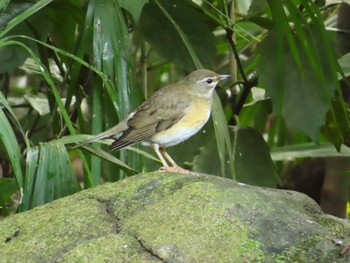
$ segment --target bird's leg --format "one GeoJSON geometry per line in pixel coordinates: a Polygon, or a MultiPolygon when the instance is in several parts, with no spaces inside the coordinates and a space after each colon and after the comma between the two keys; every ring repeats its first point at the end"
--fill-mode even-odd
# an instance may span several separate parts
{"type": "Polygon", "coordinates": [[[175,162],[166,151],[162,148],[160,148],[158,144],[153,144],[153,148],[157,155],[160,161],[162,162],[163,166],[160,170],[166,172],[170,172],[188,174],[196,174],[192,172],[182,168],[175,163],[175,162]],[[169,166],[164,157],[169,161],[172,166],[169,166]]]}
{"type": "Polygon", "coordinates": [[[162,163],[164,168],[165,169],[169,168],[169,166],[162,155],[160,151],[159,145],[157,144],[153,144],[153,148],[157,155],[159,159],[162,163]]]}
{"type": "Polygon", "coordinates": [[[165,150],[164,148],[161,148],[159,149],[162,155],[170,162],[171,166],[175,167],[179,167],[175,162],[165,150]]]}
{"type": "Polygon", "coordinates": [[[164,167],[164,170],[168,172],[176,172],[188,174],[192,174],[192,172],[188,170],[182,168],[175,163],[175,162],[165,150],[166,149],[160,148],[159,149],[160,153],[170,162],[171,166],[172,167],[164,167]]]}

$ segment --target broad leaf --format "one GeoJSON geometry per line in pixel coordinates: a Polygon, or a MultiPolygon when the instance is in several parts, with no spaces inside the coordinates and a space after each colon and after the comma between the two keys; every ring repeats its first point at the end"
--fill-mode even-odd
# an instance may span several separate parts
{"type": "MultiPolygon", "coordinates": [[[[234,161],[234,171],[237,181],[253,185],[269,187],[275,187],[279,182],[275,167],[270,155],[268,147],[266,143],[259,132],[250,127],[240,127],[231,135],[234,137],[235,143],[233,147],[234,161]]],[[[221,166],[215,141],[213,140],[205,146],[200,149],[199,155],[195,158],[193,170],[206,173],[219,175],[221,171],[221,166]]],[[[226,164],[226,177],[231,177],[229,168],[229,164],[226,164]]]]}
{"type": "Polygon", "coordinates": [[[138,21],[141,13],[141,11],[144,5],[150,1],[148,0],[118,0],[119,5],[120,7],[125,9],[130,12],[136,22],[138,21]]]}
{"type": "Polygon", "coordinates": [[[276,169],[270,155],[268,146],[267,145],[260,133],[253,128],[249,127],[239,127],[235,132],[234,156],[235,160],[234,166],[237,180],[244,183],[255,185],[275,188],[279,181],[276,169]]]}
{"type": "Polygon", "coordinates": [[[260,15],[264,13],[268,7],[268,4],[266,0],[255,0],[253,1],[252,1],[247,13],[247,18],[250,18],[254,16],[260,15]]]}
{"type": "MultiPolygon", "coordinates": [[[[138,25],[141,32],[154,49],[165,58],[185,68],[195,68],[195,64],[188,51],[184,43],[173,24],[166,15],[154,1],[151,1],[144,6],[138,25]]],[[[161,5],[185,34],[198,57],[205,64],[211,63],[215,57],[215,49],[214,36],[210,28],[207,23],[206,18],[190,1],[161,0],[159,2],[161,5]]]]}
{"type": "MultiPolygon", "coordinates": [[[[273,30],[262,42],[260,48],[261,58],[257,69],[259,74],[259,81],[265,86],[267,96],[271,97],[275,114],[282,114],[287,126],[304,132],[314,140],[318,139],[320,128],[324,123],[326,113],[330,108],[330,99],[337,87],[326,74],[324,75],[325,81],[319,78],[312,68],[308,59],[299,46],[299,60],[301,64],[301,69],[298,65],[290,49],[285,45],[282,64],[278,63],[280,61],[277,52],[278,40],[273,30]],[[278,108],[281,104],[281,109],[278,108]]],[[[324,50],[321,44],[312,48],[318,49],[320,66],[326,71],[328,63],[322,56],[324,50]]],[[[308,36],[317,39],[315,34],[308,36]]]]}
{"type": "MultiPolygon", "coordinates": [[[[338,60],[339,64],[343,71],[345,76],[347,77],[350,76],[350,53],[347,53],[338,60]]],[[[340,78],[342,78],[341,75],[340,78]]]]}
{"type": "Polygon", "coordinates": [[[10,208],[13,204],[12,196],[17,192],[18,192],[18,188],[16,180],[13,178],[0,178],[0,212],[2,216],[4,216],[8,215],[11,210],[10,208]]]}

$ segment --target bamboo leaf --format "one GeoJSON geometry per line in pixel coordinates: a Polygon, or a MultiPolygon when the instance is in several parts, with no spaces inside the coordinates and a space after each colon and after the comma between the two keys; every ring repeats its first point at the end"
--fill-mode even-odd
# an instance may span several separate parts
{"type": "Polygon", "coordinates": [[[130,175],[132,174],[136,174],[137,172],[137,171],[127,165],[123,162],[118,159],[109,153],[98,148],[93,147],[89,146],[83,146],[81,147],[93,154],[103,159],[115,164],[120,168],[122,169],[130,175]]]}
{"type": "Polygon", "coordinates": [[[41,62],[40,60],[34,53],[31,49],[24,44],[18,41],[11,40],[3,42],[0,42],[0,47],[2,47],[10,45],[18,45],[25,49],[30,55],[34,60],[40,69],[42,75],[49,85],[54,96],[57,104],[59,108],[67,126],[70,132],[70,133],[74,134],[75,130],[68,114],[61,99],[60,94],[53,80],[47,70],[41,62]]]}
{"type": "Polygon", "coordinates": [[[26,176],[24,196],[21,211],[27,210],[54,200],[58,198],[72,194],[79,191],[79,187],[73,175],[69,156],[64,146],[56,141],[54,141],[47,143],[42,143],[38,146],[29,149],[26,162],[26,176]]]}
{"type": "Polygon", "coordinates": [[[270,0],[269,4],[274,18],[275,28],[261,44],[261,59],[257,68],[261,83],[266,86],[267,94],[272,99],[274,111],[278,117],[282,115],[288,127],[302,131],[314,140],[318,139],[321,127],[325,122],[325,116],[327,112],[326,127],[322,127],[322,132],[339,148],[349,134],[350,124],[344,100],[340,99],[336,104],[332,103],[336,90],[341,97],[342,95],[337,78],[337,72],[341,72],[330,39],[326,30],[318,7],[310,1],[302,0],[303,10],[298,8],[294,2],[289,0],[282,3],[270,0]],[[289,27],[286,13],[290,14],[288,18],[293,26],[293,36],[289,27]]]}
{"type": "Polygon", "coordinates": [[[113,89],[109,91],[109,95],[113,94],[113,98],[117,98],[114,102],[119,106],[119,112],[118,112],[120,119],[125,118],[141,101],[141,94],[135,82],[134,69],[130,48],[130,42],[124,19],[120,9],[114,1],[106,0],[95,2],[94,17],[94,54],[97,68],[105,73],[114,85],[113,89]],[[135,96],[130,96],[131,93],[135,96]]]}
{"type": "Polygon", "coordinates": [[[161,163],[161,161],[157,158],[145,151],[141,150],[141,149],[129,146],[130,147],[126,147],[127,150],[132,151],[138,154],[143,156],[148,159],[149,159],[158,163],[161,163]]]}
{"type": "Polygon", "coordinates": [[[21,6],[24,7],[19,11],[24,11],[19,14],[16,14],[11,20],[7,22],[6,26],[1,29],[0,34],[0,38],[2,38],[10,31],[15,27],[34,14],[52,2],[54,0],[40,0],[35,3],[31,6],[29,7],[27,6],[32,4],[30,3],[25,3],[21,6]]]}
{"type": "MultiPolygon", "coordinates": [[[[93,106],[92,110],[93,114],[92,121],[92,134],[97,134],[101,132],[102,132],[103,122],[104,117],[103,114],[102,109],[104,104],[103,101],[102,96],[101,81],[96,79],[93,83],[92,106],[93,106]]],[[[101,179],[101,166],[102,164],[101,159],[95,156],[91,156],[91,172],[92,186],[95,186],[99,184],[101,179]]]]}
{"type": "MultiPolygon", "coordinates": [[[[47,16],[45,12],[39,11],[27,19],[25,23],[21,23],[19,24],[9,32],[6,34],[6,38],[12,35],[25,35],[37,38],[44,41],[47,39],[48,34],[52,28],[52,23],[47,16]]],[[[16,45],[11,45],[0,48],[0,73],[12,72],[19,67],[23,65],[26,60],[30,55],[27,51],[20,46],[16,45]]],[[[31,41],[27,39],[21,39],[22,43],[30,48],[36,55],[40,54],[40,47],[36,43],[31,41]]]]}
{"type": "Polygon", "coordinates": [[[10,162],[18,185],[19,190],[23,190],[23,175],[21,167],[22,163],[22,158],[19,146],[17,142],[17,139],[9,122],[6,116],[0,107],[0,142],[3,146],[10,162]]]}
{"type": "Polygon", "coordinates": [[[0,11],[2,14],[10,2],[10,0],[1,0],[0,3],[0,11]]]}
{"type": "MultiPolygon", "coordinates": [[[[298,68],[301,69],[300,55],[298,50],[289,25],[287,17],[284,10],[283,5],[280,1],[276,0],[270,0],[268,1],[272,14],[275,34],[276,40],[276,44],[274,47],[274,51],[273,62],[276,68],[275,79],[278,87],[284,87],[284,83],[283,76],[285,68],[284,67],[285,63],[284,55],[286,47],[284,42],[287,41],[288,47],[294,61],[298,68]]],[[[284,88],[276,89],[277,93],[276,96],[278,100],[275,100],[274,109],[278,116],[279,116],[282,111],[283,100],[284,92],[284,88]]]]}
{"type": "MultiPolygon", "coordinates": [[[[92,65],[88,63],[79,57],[64,50],[31,37],[22,35],[13,35],[15,36],[10,36],[3,39],[3,43],[0,43],[0,47],[3,46],[15,44],[22,45],[24,44],[17,41],[12,42],[14,38],[15,39],[28,39],[37,43],[47,48],[64,56],[68,57],[91,70],[95,73],[102,79],[103,83],[103,84],[107,89],[112,91],[113,87],[110,81],[106,75],[102,72],[92,65]]],[[[42,71],[42,67],[39,67],[40,71],[42,71]]],[[[116,105],[116,109],[118,108],[116,105]]]]}
{"type": "Polygon", "coordinates": [[[70,135],[62,137],[56,140],[58,142],[65,145],[67,144],[78,143],[88,139],[92,136],[91,135],[79,134],[77,135],[70,135]]]}
{"type": "Polygon", "coordinates": [[[34,188],[37,173],[38,167],[39,153],[39,149],[38,145],[33,147],[29,147],[27,150],[26,162],[25,177],[22,202],[19,208],[19,211],[23,212],[28,210],[31,208],[31,204],[34,192],[33,190],[34,188]]]}
{"type": "Polygon", "coordinates": [[[288,161],[299,158],[307,158],[330,157],[350,157],[350,148],[343,145],[338,152],[333,145],[327,142],[318,144],[312,143],[307,143],[277,147],[271,150],[271,156],[274,161],[288,161]]]}
{"type": "Polygon", "coordinates": [[[7,111],[11,114],[12,119],[14,122],[14,123],[21,133],[26,143],[26,145],[30,145],[29,144],[28,138],[25,135],[21,125],[20,124],[14,112],[13,111],[12,107],[11,107],[1,91],[0,92],[0,108],[5,107],[7,111]]]}
{"type": "MultiPolygon", "coordinates": [[[[91,1],[94,5],[94,17],[93,21],[94,25],[93,38],[94,56],[97,68],[105,73],[109,78],[113,84],[113,88],[108,90],[108,94],[110,95],[112,104],[117,104],[118,108],[117,114],[111,114],[111,106],[101,97],[100,103],[101,111],[93,114],[103,114],[107,125],[106,129],[116,124],[117,121],[125,118],[141,103],[142,91],[138,88],[135,80],[134,63],[131,54],[130,46],[131,46],[127,28],[121,10],[116,1],[103,0],[101,1],[91,1]]],[[[141,170],[142,165],[139,156],[133,152],[128,153],[124,151],[119,151],[120,159],[131,164],[136,170],[141,170]]],[[[97,127],[92,129],[97,133],[97,127]]],[[[95,118],[100,118],[99,116],[95,115],[95,118]]],[[[122,179],[123,175],[121,172],[120,176],[122,179]]]]}
{"type": "MultiPolygon", "coordinates": [[[[308,1],[302,0],[304,6],[307,13],[311,19],[317,30],[316,36],[321,40],[317,44],[322,43],[323,48],[322,50],[322,57],[318,60],[322,66],[322,69],[325,68],[322,73],[321,79],[325,85],[323,87],[325,94],[329,89],[329,83],[333,84],[330,88],[336,88],[340,97],[342,97],[342,92],[338,79],[337,73],[339,72],[344,78],[344,75],[336,58],[335,52],[331,41],[323,22],[323,18],[318,7],[313,3],[308,1]],[[321,59],[325,56],[326,63],[321,59]],[[327,75],[324,77],[322,76],[327,75]]],[[[343,142],[347,139],[349,135],[350,125],[350,121],[346,106],[343,98],[332,104],[334,94],[332,89],[328,97],[328,101],[331,106],[330,109],[331,116],[335,125],[342,137],[343,142]]],[[[340,145],[332,141],[339,150],[340,145]]]]}
{"type": "Polygon", "coordinates": [[[234,179],[236,178],[234,167],[234,157],[232,153],[232,146],[230,137],[227,124],[225,119],[225,115],[218,95],[214,92],[214,99],[212,108],[212,112],[214,127],[218,149],[218,153],[220,158],[221,172],[221,176],[225,177],[226,171],[225,173],[226,159],[226,154],[228,154],[228,161],[230,165],[231,178],[234,179]]]}

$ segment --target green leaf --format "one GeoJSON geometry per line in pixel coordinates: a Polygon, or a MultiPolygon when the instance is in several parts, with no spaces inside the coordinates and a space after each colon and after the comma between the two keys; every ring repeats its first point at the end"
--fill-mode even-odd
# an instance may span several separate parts
{"type": "Polygon", "coordinates": [[[235,162],[234,164],[236,177],[238,181],[253,185],[275,188],[279,183],[279,179],[273,162],[270,155],[268,146],[259,132],[257,132],[254,128],[248,127],[238,127],[235,132],[235,143],[234,148],[235,162]]]}
{"type": "MultiPolygon", "coordinates": [[[[260,133],[253,128],[249,127],[240,127],[235,130],[234,135],[232,131],[231,137],[235,137],[235,142],[232,153],[234,154],[234,169],[235,179],[240,182],[259,186],[272,187],[274,188],[280,182],[270,155],[268,146],[262,137],[260,133]]],[[[193,170],[200,172],[219,175],[222,169],[220,159],[218,155],[218,149],[216,146],[216,141],[213,140],[201,148],[199,153],[193,162],[193,170]]],[[[231,176],[229,169],[229,163],[225,163],[226,169],[226,178],[231,176]]]]}
{"type": "MultiPolygon", "coordinates": [[[[7,35],[7,37],[13,35],[25,35],[31,37],[35,37],[41,40],[46,41],[47,35],[52,28],[52,24],[44,12],[40,11],[28,19],[26,23],[22,23],[18,25],[10,31],[7,35]]],[[[11,72],[23,64],[30,54],[24,49],[20,46],[16,45],[3,46],[5,47],[0,48],[0,73],[11,72]]],[[[36,43],[31,41],[27,39],[20,40],[34,52],[32,53],[38,54],[38,47],[36,43]]]]}
{"type": "Polygon", "coordinates": [[[35,4],[29,3],[22,3],[17,6],[18,8],[18,13],[12,13],[10,18],[8,22],[6,20],[1,22],[3,27],[1,31],[0,32],[0,38],[1,38],[9,32],[15,27],[33,15],[52,2],[54,0],[40,0],[33,3],[35,4]]]}
{"type": "MultiPolygon", "coordinates": [[[[338,60],[340,66],[343,71],[345,76],[347,77],[350,76],[350,53],[348,53],[344,55],[338,60]]],[[[340,78],[342,78],[341,76],[340,78]]]]}
{"type": "Polygon", "coordinates": [[[307,143],[278,147],[271,150],[271,156],[274,161],[289,161],[298,158],[307,158],[330,157],[350,157],[350,148],[343,145],[338,152],[333,145],[327,142],[328,143],[322,143],[318,144],[312,143],[307,143]]]}
{"type": "Polygon", "coordinates": [[[11,209],[9,208],[12,204],[13,203],[12,196],[14,194],[18,191],[18,186],[16,180],[13,178],[0,178],[0,212],[2,216],[4,216],[8,215],[11,211],[11,209]]]}
{"type": "Polygon", "coordinates": [[[10,0],[1,0],[0,3],[0,11],[3,15],[4,9],[6,9],[6,8],[10,2],[10,0]]]}
{"type": "Polygon", "coordinates": [[[228,159],[230,170],[229,168],[230,174],[230,178],[236,179],[236,173],[234,167],[234,157],[230,149],[232,149],[231,141],[229,132],[227,126],[223,109],[219,98],[217,94],[218,93],[214,93],[212,109],[212,114],[214,123],[214,127],[218,149],[218,153],[220,158],[221,176],[225,176],[226,172],[225,171],[226,161],[227,163],[226,152],[228,155],[228,159]]]}
{"type": "Polygon", "coordinates": [[[126,26],[121,10],[114,1],[107,0],[95,1],[94,18],[94,33],[93,40],[95,61],[98,69],[104,72],[115,86],[113,90],[108,91],[110,96],[112,95],[111,99],[116,98],[112,103],[117,103],[119,112],[118,111],[120,119],[124,119],[135,108],[141,103],[141,96],[140,91],[137,87],[135,79],[134,67],[130,49],[131,45],[126,26]],[[133,93],[133,97],[129,95],[133,93]]]}
{"type": "Polygon", "coordinates": [[[27,149],[26,164],[25,175],[25,179],[23,191],[23,195],[22,202],[19,208],[19,211],[26,211],[30,209],[31,209],[32,204],[32,200],[34,193],[34,187],[36,179],[38,168],[39,152],[39,148],[40,147],[36,146],[34,147],[30,147],[27,149]]]}
{"type": "Polygon", "coordinates": [[[66,144],[70,144],[74,143],[76,144],[83,141],[87,140],[91,137],[92,137],[91,135],[79,134],[77,135],[70,135],[62,137],[56,140],[58,142],[65,145],[66,144]]]}
{"type": "Polygon", "coordinates": [[[268,4],[266,0],[255,0],[253,1],[252,1],[247,13],[247,17],[250,18],[254,16],[260,15],[264,13],[265,13],[266,10],[268,6],[268,4]]]}
{"type": "Polygon", "coordinates": [[[14,119],[14,124],[18,126],[17,127],[20,131],[23,136],[25,141],[28,146],[29,144],[27,137],[24,134],[23,130],[18,120],[17,119],[15,114],[13,110],[10,105],[1,91],[0,92],[0,107],[5,107],[7,111],[11,114],[13,121],[14,119]]]}
{"type": "Polygon", "coordinates": [[[158,163],[162,163],[161,162],[157,157],[155,157],[147,152],[142,150],[141,149],[129,146],[130,147],[126,147],[127,150],[132,151],[138,154],[143,156],[148,159],[152,160],[158,163]]]}
{"type": "Polygon", "coordinates": [[[143,7],[145,4],[149,2],[149,0],[118,0],[119,5],[120,7],[125,9],[130,12],[136,22],[138,21],[143,7]]]}
{"type": "Polygon", "coordinates": [[[50,111],[48,100],[46,95],[42,93],[37,93],[35,94],[31,92],[27,92],[24,96],[24,97],[32,107],[34,109],[42,116],[48,114],[50,111]]]}
{"type": "MultiPolygon", "coordinates": [[[[92,134],[97,134],[101,132],[102,132],[103,122],[104,117],[102,111],[103,105],[104,105],[102,97],[101,80],[97,79],[95,79],[93,83],[92,106],[93,106],[92,110],[93,114],[92,121],[92,134]]],[[[101,176],[101,159],[95,156],[91,156],[91,173],[92,177],[91,178],[92,186],[96,186],[96,185],[100,184],[101,176]]]]}
{"type": "MultiPolygon", "coordinates": [[[[51,76],[47,70],[41,62],[38,56],[36,56],[34,52],[27,46],[21,42],[12,40],[6,40],[8,41],[0,42],[0,47],[3,47],[13,45],[17,45],[21,47],[27,51],[34,60],[37,65],[40,69],[40,72],[47,83],[51,89],[52,92],[59,109],[60,109],[61,113],[66,125],[67,125],[69,132],[73,134],[75,133],[75,129],[73,127],[72,121],[71,121],[67,111],[65,108],[60,96],[60,93],[56,86],[54,81],[51,76]]],[[[26,37],[22,37],[25,38],[29,39],[31,38],[26,37]]],[[[42,43],[43,42],[37,41],[38,43],[42,43]]]]}
{"type": "Polygon", "coordinates": [[[225,163],[225,167],[224,171],[227,173],[223,175],[222,172],[221,162],[218,153],[218,148],[217,144],[215,140],[210,140],[208,143],[199,149],[199,154],[194,158],[193,163],[192,161],[193,166],[192,170],[198,172],[216,175],[225,177],[229,178],[230,177],[229,170],[226,164],[225,163]]]}
{"type": "Polygon", "coordinates": [[[34,5],[34,3],[33,2],[29,2],[25,3],[24,2],[20,3],[14,3],[13,0],[11,4],[10,1],[6,1],[7,3],[2,2],[1,5],[0,27],[1,28],[5,28],[8,23],[13,19],[15,18],[23,12],[34,5]]]}
{"type": "MultiPolygon", "coordinates": [[[[70,52],[79,56],[79,54],[75,53],[77,50],[76,49],[80,48],[78,51],[83,52],[85,51],[80,44],[85,45],[89,45],[89,43],[82,43],[78,42],[80,39],[80,34],[79,36],[80,31],[79,27],[84,25],[85,14],[86,10],[83,8],[81,8],[81,1],[69,0],[63,1],[54,1],[50,4],[50,8],[46,9],[47,16],[50,20],[53,25],[53,29],[50,33],[50,37],[54,39],[55,44],[62,49],[66,51],[70,52]]],[[[61,57],[69,66],[70,62],[63,57],[61,57]]],[[[73,76],[73,72],[71,75],[73,76]]],[[[84,29],[88,30],[87,28],[84,29]]]]}
{"type": "MultiPolygon", "coordinates": [[[[337,87],[328,76],[326,72],[328,62],[322,56],[323,52],[320,44],[312,47],[319,52],[319,57],[320,65],[323,69],[325,82],[318,78],[311,67],[310,62],[299,46],[299,56],[302,67],[302,71],[298,66],[291,51],[286,48],[284,49],[283,64],[278,63],[278,54],[276,54],[278,43],[276,33],[272,31],[262,42],[260,46],[260,50],[261,57],[257,69],[259,76],[259,81],[265,86],[267,96],[271,96],[274,110],[277,115],[282,114],[287,126],[301,131],[305,133],[314,140],[318,139],[320,128],[323,125],[326,113],[330,107],[330,99],[337,87]],[[275,70],[277,66],[280,70],[275,70]],[[279,113],[279,103],[281,108],[279,113]]],[[[313,33],[309,36],[317,40],[317,35],[313,33]]],[[[302,41],[308,41],[307,39],[302,41]]]]}
{"type": "MultiPolygon", "coordinates": [[[[95,118],[106,118],[106,129],[115,125],[118,119],[121,120],[127,117],[141,102],[142,92],[138,87],[135,79],[134,64],[131,49],[131,45],[127,28],[120,8],[116,1],[104,0],[90,2],[94,9],[93,24],[94,22],[93,41],[93,49],[94,59],[98,69],[104,72],[108,77],[113,85],[109,90],[105,85],[105,87],[112,102],[106,102],[102,95],[100,102],[96,101],[94,103],[100,103],[96,107],[101,107],[101,111],[93,114],[100,114],[99,116],[95,115],[95,118]],[[116,114],[111,114],[111,105],[115,105],[117,110],[116,114]]],[[[120,160],[127,162],[137,170],[141,170],[141,163],[138,155],[132,152],[128,153],[124,151],[120,151],[120,160]]],[[[100,132],[96,127],[92,129],[95,133],[100,132]]],[[[119,177],[123,177],[122,172],[119,177]]]]}
{"type": "Polygon", "coordinates": [[[273,21],[270,19],[259,16],[254,16],[247,18],[247,20],[252,22],[261,27],[269,30],[273,28],[273,21]]]}
{"type": "Polygon", "coordinates": [[[196,57],[205,64],[210,64],[214,60],[216,51],[214,40],[214,36],[206,21],[206,17],[202,14],[198,8],[189,1],[162,0],[160,1],[151,1],[144,6],[138,25],[140,31],[156,51],[165,58],[185,68],[195,68],[200,65],[196,61],[196,57]],[[195,52],[196,56],[191,55],[195,52]],[[188,38],[189,43],[186,42],[188,38]]]}
{"type": "Polygon", "coordinates": [[[8,157],[18,185],[18,189],[22,190],[23,186],[23,176],[21,167],[22,163],[22,158],[19,146],[17,142],[17,139],[11,126],[1,107],[0,109],[0,144],[4,147],[0,147],[6,150],[5,151],[8,157]]]}
{"type": "Polygon", "coordinates": [[[348,111],[343,111],[343,106],[340,99],[338,95],[332,103],[333,113],[327,111],[326,117],[326,121],[325,125],[321,129],[322,133],[329,141],[333,143],[337,150],[340,151],[341,145],[345,142],[343,141],[349,140],[350,132],[350,128],[348,122],[349,118],[348,111]]]}
{"type": "Polygon", "coordinates": [[[37,206],[74,193],[80,189],[75,178],[74,178],[69,156],[64,146],[56,141],[54,141],[47,143],[42,143],[38,146],[29,148],[28,150],[26,164],[26,179],[24,189],[23,203],[20,208],[20,211],[31,209],[37,206]]]}
{"type": "Polygon", "coordinates": [[[137,171],[127,165],[123,162],[118,159],[109,153],[98,148],[93,147],[89,146],[82,146],[84,149],[99,157],[112,163],[116,165],[121,169],[128,173],[130,175],[136,174],[137,172],[137,171]]]}

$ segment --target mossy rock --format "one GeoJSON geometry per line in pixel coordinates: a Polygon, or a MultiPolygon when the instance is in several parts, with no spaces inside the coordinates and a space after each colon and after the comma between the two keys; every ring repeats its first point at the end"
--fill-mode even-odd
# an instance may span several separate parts
{"type": "Polygon", "coordinates": [[[261,188],[240,184],[231,180],[213,176],[199,175],[164,174],[159,172],[134,176],[116,183],[110,183],[66,197],[36,208],[30,211],[11,216],[0,221],[0,262],[173,262],[304,262],[350,262],[349,252],[350,228],[349,221],[335,218],[324,214],[313,200],[302,194],[290,191],[261,188]]]}

